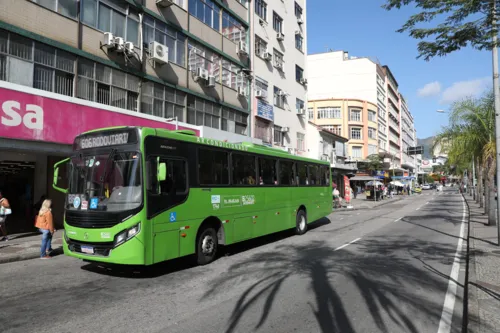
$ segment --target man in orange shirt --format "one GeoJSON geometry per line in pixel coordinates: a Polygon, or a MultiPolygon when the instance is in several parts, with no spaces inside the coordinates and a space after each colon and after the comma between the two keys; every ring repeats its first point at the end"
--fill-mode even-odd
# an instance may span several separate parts
{"type": "MultiPolygon", "coordinates": [[[[8,241],[6,225],[6,221],[7,215],[0,215],[0,230],[2,234],[3,238],[0,240],[4,241],[8,241]]],[[[10,209],[10,205],[7,199],[2,196],[2,192],[0,190],[0,210],[10,209]]]]}

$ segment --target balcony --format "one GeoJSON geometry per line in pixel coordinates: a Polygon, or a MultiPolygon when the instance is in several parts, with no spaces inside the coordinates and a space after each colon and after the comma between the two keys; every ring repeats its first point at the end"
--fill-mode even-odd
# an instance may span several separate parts
{"type": "Polygon", "coordinates": [[[396,121],[391,118],[389,118],[389,125],[394,128],[398,133],[399,131],[399,125],[396,121]]]}
{"type": "Polygon", "coordinates": [[[389,136],[390,143],[391,142],[395,144],[399,147],[400,145],[400,141],[398,137],[391,133],[389,136]]]}

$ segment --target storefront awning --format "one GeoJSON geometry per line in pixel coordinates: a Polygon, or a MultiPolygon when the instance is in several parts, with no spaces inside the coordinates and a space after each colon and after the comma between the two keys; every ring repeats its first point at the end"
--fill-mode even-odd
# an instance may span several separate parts
{"type": "Polygon", "coordinates": [[[355,181],[370,181],[375,180],[378,178],[371,176],[357,176],[350,178],[350,180],[355,181]]]}

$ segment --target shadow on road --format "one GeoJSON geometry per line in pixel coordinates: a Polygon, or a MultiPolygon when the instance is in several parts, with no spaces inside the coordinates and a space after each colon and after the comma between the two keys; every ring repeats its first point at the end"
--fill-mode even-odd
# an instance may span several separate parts
{"type": "Polygon", "coordinates": [[[303,246],[281,245],[272,252],[256,254],[249,259],[232,265],[222,276],[210,283],[211,288],[203,295],[202,300],[211,298],[234,285],[241,285],[245,281],[256,281],[242,292],[232,312],[225,333],[237,332],[238,325],[249,309],[263,302],[265,306],[261,310],[260,320],[255,324],[255,329],[261,327],[267,319],[285,281],[293,275],[308,279],[315,298],[315,304],[309,304],[322,332],[355,332],[351,317],[344,307],[342,298],[333,283],[337,277],[347,277],[356,287],[368,308],[369,313],[380,331],[387,332],[392,329],[386,324],[389,319],[399,327],[398,331],[417,333],[419,329],[409,316],[414,311],[422,314],[435,322],[439,322],[442,306],[441,302],[436,303],[426,297],[430,293],[446,291],[447,282],[439,276],[420,267],[416,262],[400,256],[404,252],[408,251],[412,256],[424,262],[438,260],[443,257],[454,255],[456,249],[444,245],[432,244],[407,237],[386,238],[380,239],[373,238],[356,243],[358,248],[356,253],[345,250],[336,251],[325,242],[317,241],[303,246]],[[428,293],[422,295],[415,290],[424,290],[428,293]],[[411,309],[404,312],[402,308],[411,309]]]}

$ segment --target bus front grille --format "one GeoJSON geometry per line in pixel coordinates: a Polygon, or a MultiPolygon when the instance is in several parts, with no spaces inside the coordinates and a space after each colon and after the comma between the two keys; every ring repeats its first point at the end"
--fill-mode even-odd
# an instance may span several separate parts
{"type": "Polygon", "coordinates": [[[120,223],[120,219],[116,216],[105,216],[98,214],[79,214],[71,213],[67,212],[65,219],[66,223],[71,226],[81,228],[108,228],[120,223]]]}
{"type": "Polygon", "coordinates": [[[110,251],[114,248],[113,242],[96,243],[92,243],[79,241],[75,241],[69,238],[67,242],[69,250],[72,252],[82,253],[87,254],[82,251],[82,246],[91,246],[93,249],[94,255],[105,256],[109,256],[110,251]]]}

